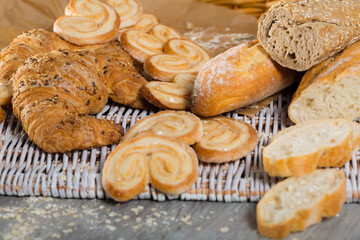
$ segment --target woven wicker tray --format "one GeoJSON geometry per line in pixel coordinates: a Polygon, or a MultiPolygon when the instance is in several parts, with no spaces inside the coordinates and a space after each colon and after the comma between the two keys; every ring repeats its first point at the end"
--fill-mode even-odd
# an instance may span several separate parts
{"type": "MultiPolygon", "coordinates": [[[[101,169],[106,158],[110,152],[115,146],[106,146],[99,149],[76,151],[69,154],[49,154],[44,152],[31,142],[18,121],[11,112],[6,116],[6,120],[0,125],[1,138],[3,142],[3,146],[0,151],[0,195],[7,195],[26,196],[30,195],[66,198],[105,198],[101,183],[101,169]]],[[[291,92],[281,96],[267,107],[251,118],[234,113],[227,113],[226,116],[243,120],[251,124],[258,132],[260,140],[255,151],[246,157],[231,163],[221,164],[209,164],[200,162],[198,179],[194,186],[186,193],[179,195],[166,195],[149,186],[144,193],[140,194],[137,198],[142,199],[152,199],[161,201],[169,199],[223,201],[227,202],[256,201],[280,179],[269,177],[263,170],[261,152],[263,147],[269,143],[271,135],[289,126],[291,122],[287,116],[287,108],[291,98],[291,92]]],[[[151,111],[131,109],[114,103],[109,103],[96,117],[112,119],[121,124],[126,131],[140,119],[155,113],[151,111]]],[[[360,158],[360,151],[343,168],[347,178],[347,202],[357,202],[359,198],[360,174],[357,162],[360,158]]]]}

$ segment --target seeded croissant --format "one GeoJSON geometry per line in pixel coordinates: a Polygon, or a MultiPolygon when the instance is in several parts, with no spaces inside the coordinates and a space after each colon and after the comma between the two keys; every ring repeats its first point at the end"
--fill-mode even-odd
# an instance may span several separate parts
{"type": "Polygon", "coordinates": [[[123,133],[123,129],[119,125],[107,120],[102,120],[86,115],[100,112],[108,101],[108,94],[103,77],[97,70],[98,58],[87,50],[72,51],[68,50],[60,50],[36,55],[26,60],[13,77],[13,110],[15,115],[22,123],[24,129],[32,141],[45,151],[50,153],[55,152],[65,152],[77,149],[84,149],[117,143],[123,133]]]}
{"type": "Polygon", "coordinates": [[[0,106],[9,104],[11,102],[12,90],[11,78],[21,64],[27,59],[37,54],[44,54],[54,50],[63,49],[89,49],[97,56],[97,69],[104,78],[110,98],[116,102],[136,108],[147,108],[148,104],[140,94],[140,88],[148,82],[134,69],[131,57],[123,50],[118,42],[111,42],[106,44],[96,45],[76,46],[63,40],[54,33],[39,29],[35,29],[24,33],[16,37],[9,46],[0,52],[0,106]]]}
{"type": "Polygon", "coordinates": [[[9,46],[3,49],[0,53],[0,105],[6,105],[10,103],[12,94],[11,87],[11,79],[12,75],[16,72],[17,68],[28,58],[36,54],[42,54],[58,49],[67,49],[72,48],[73,45],[69,44],[63,40],[54,33],[50,32],[40,29],[35,29],[30,31],[23,33],[16,37],[9,46]]]}
{"type": "Polygon", "coordinates": [[[131,58],[122,48],[119,42],[106,43],[108,44],[83,46],[93,52],[98,59],[98,71],[104,75],[104,80],[106,84],[109,96],[113,101],[136,108],[144,109],[150,106],[140,93],[140,90],[147,82],[135,69],[131,58]]]}

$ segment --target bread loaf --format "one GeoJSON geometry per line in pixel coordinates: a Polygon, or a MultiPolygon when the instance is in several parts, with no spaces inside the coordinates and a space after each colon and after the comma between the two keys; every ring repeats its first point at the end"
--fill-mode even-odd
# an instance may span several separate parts
{"type": "Polygon", "coordinates": [[[341,211],[343,205],[346,200],[346,188],[345,175],[342,171],[335,169],[320,169],[310,174],[298,177],[291,177],[275,185],[271,190],[267,192],[257,205],[257,218],[258,230],[261,236],[272,238],[285,238],[290,232],[301,231],[311,225],[321,221],[323,217],[332,217],[341,211]]]}
{"type": "Polygon", "coordinates": [[[271,143],[263,149],[263,158],[264,170],[271,176],[279,176],[283,177],[304,175],[315,171],[317,167],[329,167],[333,166],[340,167],[350,160],[353,153],[360,144],[360,124],[351,121],[338,119],[334,120],[329,119],[327,120],[318,120],[296,125],[279,132],[278,134],[274,136],[271,143]]]}
{"type": "Polygon", "coordinates": [[[272,60],[259,43],[253,42],[248,42],[232,48],[208,61],[199,72],[195,80],[194,88],[191,101],[191,109],[193,113],[203,116],[211,116],[237,109],[261,100],[284,89],[289,86],[297,80],[297,76],[296,72],[282,67],[272,60]]]}
{"type": "Polygon", "coordinates": [[[360,20],[359,16],[360,8],[359,0],[309,0],[305,1],[281,0],[259,19],[258,34],[258,38],[260,42],[273,59],[283,66],[300,71],[304,71],[326,59],[343,49],[350,44],[360,39],[360,20]]]}
{"type": "Polygon", "coordinates": [[[299,123],[317,119],[342,118],[352,120],[360,116],[360,42],[356,42],[340,53],[333,57],[328,59],[309,70],[304,76],[297,90],[289,107],[288,111],[290,119],[295,123],[299,123]]]}

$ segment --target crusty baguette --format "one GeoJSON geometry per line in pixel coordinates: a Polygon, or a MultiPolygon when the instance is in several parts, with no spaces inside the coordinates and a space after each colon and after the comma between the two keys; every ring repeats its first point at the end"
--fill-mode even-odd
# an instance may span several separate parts
{"type": "Polygon", "coordinates": [[[196,77],[191,102],[191,110],[196,114],[203,116],[214,116],[226,112],[237,109],[261,100],[288,87],[297,80],[295,71],[283,68],[273,61],[260,44],[253,42],[248,42],[232,48],[207,62],[196,77]]]}
{"type": "Polygon", "coordinates": [[[283,66],[300,71],[304,71],[326,59],[353,43],[360,39],[360,20],[359,16],[360,8],[359,0],[309,0],[305,1],[281,0],[259,19],[258,36],[260,42],[273,59],[283,66]]]}
{"type": "Polygon", "coordinates": [[[291,177],[275,185],[271,190],[267,192],[257,205],[257,218],[258,230],[260,234],[265,237],[276,238],[284,238],[291,232],[300,231],[311,225],[321,221],[323,217],[332,217],[341,211],[343,205],[346,200],[346,188],[345,175],[342,171],[335,169],[320,169],[310,174],[298,177],[291,177]]]}
{"type": "Polygon", "coordinates": [[[304,175],[315,171],[317,167],[343,166],[346,162],[350,160],[353,152],[359,145],[359,132],[360,124],[343,119],[333,120],[329,119],[327,120],[318,120],[296,125],[279,132],[268,146],[263,149],[263,158],[264,170],[271,176],[279,176],[283,177],[304,175]]]}
{"type": "Polygon", "coordinates": [[[290,119],[294,122],[297,123],[318,119],[341,118],[352,120],[360,116],[360,41],[350,46],[341,53],[332,58],[327,59],[307,72],[304,76],[293,98],[288,110],[290,119]]]}

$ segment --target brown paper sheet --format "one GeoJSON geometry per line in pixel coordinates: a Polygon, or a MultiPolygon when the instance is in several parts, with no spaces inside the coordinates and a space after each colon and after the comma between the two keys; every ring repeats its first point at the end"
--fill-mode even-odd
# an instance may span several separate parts
{"type": "MultiPolygon", "coordinates": [[[[256,34],[257,25],[257,21],[255,17],[249,15],[238,13],[232,10],[201,2],[198,0],[139,0],[143,5],[144,11],[155,14],[164,24],[180,29],[190,22],[199,27],[206,27],[213,26],[220,29],[227,28],[229,32],[249,33],[256,34]]],[[[69,0],[0,0],[0,49],[9,44],[13,38],[23,31],[35,28],[43,28],[47,30],[52,30],[53,23],[56,18],[64,14],[64,10],[69,0]]]]}
{"type": "Polygon", "coordinates": [[[276,94],[271,96],[265,99],[258,102],[245,107],[234,111],[235,112],[239,114],[245,115],[251,117],[255,117],[255,115],[263,109],[267,107],[272,101],[277,99],[281,94],[282,93],[278,93],[276,94]]]}

